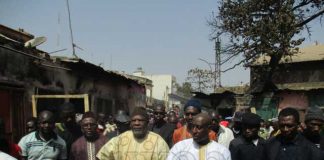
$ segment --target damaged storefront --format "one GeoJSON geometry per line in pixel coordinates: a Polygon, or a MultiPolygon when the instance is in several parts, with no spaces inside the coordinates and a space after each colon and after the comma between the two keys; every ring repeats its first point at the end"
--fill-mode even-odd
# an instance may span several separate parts
{"type": "MultiPolygon", "coordinates": [[[[111,71],[107,71],[100,67],[78,58],[56,57],[49,56],[49,54],[34,47],[24,47],[25,42],[34,39],[34,36],[20,30],[14,30],[0,24],[0,98],[1,102],[0,113],[0,117],[4,119],[6,134],[8,138],[15,142],[25,133],[25,120],[33,115],[32,100],[32,95],[86,95],[88,99],[89,110],[96,112],[102,112],[108,114],[114,114],[119,109],[123,109],[129,112],[135,107],[146,105],[146,101],[145,86],[140,84],[135,80],[126,77],[121,74],[111,71]]],[[[77,106],[77,111],[81,113],[85,111],[84,99],[80,98],[38,98],[34,101],[37,105],[36,112],[46,109],[59,112],[58,106],[67,101],[71,102],[77,106]]]]}

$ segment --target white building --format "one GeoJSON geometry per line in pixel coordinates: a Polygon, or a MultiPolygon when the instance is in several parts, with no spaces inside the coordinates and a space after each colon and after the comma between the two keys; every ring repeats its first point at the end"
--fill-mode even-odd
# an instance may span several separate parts
{"type": "Polygon", "coordinates": [[[152,93],[146,93],[148,97],[151,94],[154,99],[158,100],[163,101],[166,106],[170,108],[171,107],[173,106],[171,105],[177,103],[175,102],[171,102],[169,99],[169,94],[173,94],[176,92],[176,88],[175,86],[176,82],[176,78],[172,75],[166,75],[168,74],[162,75],[145,75],[145,73],[142,68],[138,68],[133,74],[134,76],[143,77],[151,80],[153,85],[152,89],[152,93]]]}

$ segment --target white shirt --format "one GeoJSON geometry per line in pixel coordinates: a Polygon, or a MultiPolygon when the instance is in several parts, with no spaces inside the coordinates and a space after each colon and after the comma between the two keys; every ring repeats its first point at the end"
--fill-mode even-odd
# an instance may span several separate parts
{"type": "Polygon", "coordinates": [[[17,159],[5,153],[0,151],[0,160],[17,160],[17,159]]]}
{"type": "Polygon", "coordinates": [[[198,160],[202,158],[206,159],[219,160],[231,160],[231,157],[230,152],[227,148],[222,145],[221,145],[214,141],[212,141],[206,145],[202,147],[201,147],[195,142],[194,142],[192,138],[184,140],[183,140],[175,144],[171,149],[168,155],[167,160],[198,160]]]}
{"type": "Polygon", "coordinates": [[[258,143],[258,139],[254,139],[256,140],[252,140],[253,143],[256,147],[258,143]]]}
{"type": "Polygon", "coordinates": [[[221,125],[220,125],[217,141],[218,143],[223,145],[227,148],[229,148],[230,141],[231,142],[234,138],[234,136],[232,130],[231,130],[228,128],[221,125]]]}

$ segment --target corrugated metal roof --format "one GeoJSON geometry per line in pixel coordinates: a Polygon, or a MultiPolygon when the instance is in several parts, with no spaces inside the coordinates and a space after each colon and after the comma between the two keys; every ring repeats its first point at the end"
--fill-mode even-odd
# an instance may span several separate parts
{"type": "Polygon", "coordinates": [[[279,90],[301,90],[305,91],[319,89],[324,89],[324,82],[307,82],[303,83],[292,83],[280,84],[276,84],[276,86],[277,86],[279,90]]]}
{"type": "Polygon", "coordinates": [[[21,43],[25,43],[25,42],[34,38],[34,35],[31,34],[26,32],[22,29],[16,30],[8,27],[4,25],[0,24],[0,33],[6,37],[11,39],[15,41],[17,41],[21,43]]]}
{"type": "Polygon", "coordinates": [[[214,93],[221,93],[219,94],[227,92],[231,92],[235,94],[245,94],[249,88],[249,86],[247,85],[242,85],[244,86],[240,86],[226,87],[222,87],[216,88],[216,92],[214,93]]]}
{"type": "MultiPolygon", "coordinates": [[[[294,63],[301,62],[316,61],[320,61],[324,60],[324,44],[317,44],[313,45],[307,46],[303,48],[300,48],[298,53],[291,56],[283,57],[280,62],[281,63],[294,63]]],[[[259,65],[268,64],[270,59],[270,57],[268,56],[263,56],[259,58],[251,65],[259,65]]]]}
{"type": "Polygon", "coordinates": [[[91,73],[96,73],[99,75],[112,75],[116,77],[114,78],[119,78],[122,80],[126,80],[134,82],[140,85],[145,85],[140,83],[137,80],[130,78],[122,74],[112,71],[108,70],[104,70],[101,66],[98,66],[89,62],[84,61],[83,59],[77,58],[61,57],[57,56],[53,56],[51,57],[53,61],[60,61],[73,66],[68,66],[71,67],[75,67],[75,69],[77,69],[81,67],[83,67],[83,71],[87,70],[91,73]],[[101,73],[103,74],[100,74],[101,73]]]}
{"type": "MultiPolygon", "coordinates": [[[[120,74],[130,79],[132,79],[136,81],[140,84],[141,84],[153,87],[153,83],[152,80],[151,80],[147,78],[137,76],[126,74],[120,74]]],[[[116,73],[119,74],[121,73],[116,73]]]]}

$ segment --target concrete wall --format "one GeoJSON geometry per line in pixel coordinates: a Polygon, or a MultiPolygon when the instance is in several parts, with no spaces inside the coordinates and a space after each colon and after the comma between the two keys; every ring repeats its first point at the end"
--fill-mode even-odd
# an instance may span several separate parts
{"type": "Polygon", "coordinates": [[[145,75],[145,72],[142,70],[140,70],[133,73],[134,76],[143,77],[151,80],[153,85],[152,90],[152,97],[157,100],[164,101],[167,106],[168,107],[172,107],[172,104],[178,104],[181,102],[169,100],[169,96],[168,95],[172,93],[175,93],[176,91],[175,85],[176,79],[174,76],[170,75],[145,75]]]}
{"type": "Polygon", "coordinates": [[[172,89],[175,87],[171,84],[175,81],[175,78],[171,75],[146,75],[145,77],[153,81],[153,86],[152,97],[159,100],[167,100],[167,95],[171,93],[172,93],[172,89]]]}
{"type": "Polygon", "coordinates": [[[307,95],[303,93],[289,92],[284,92],[280,93],[276,96],[280,97],[279,108],[277,109],[281,110],[288,107],[293,107],[299,110],[306,110],[308,106],[308,99],[307,95]]]}

